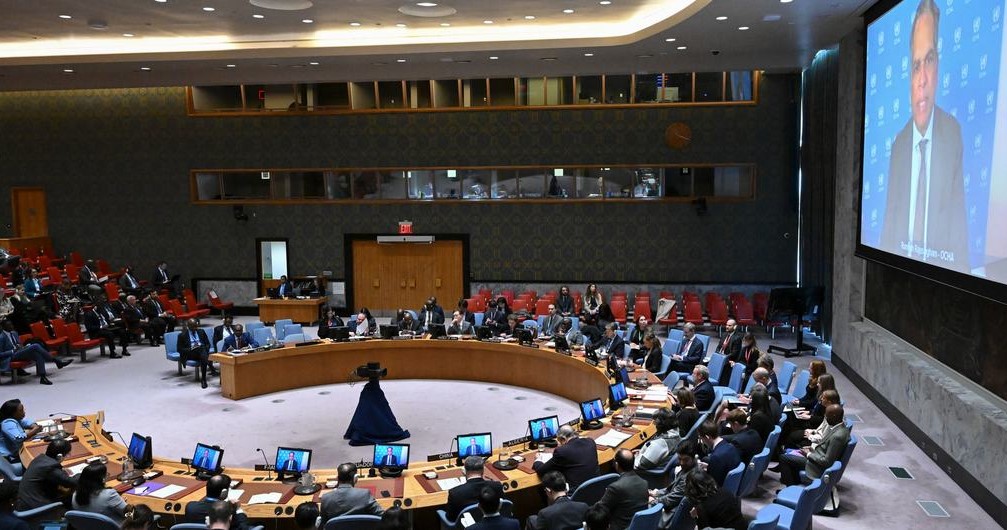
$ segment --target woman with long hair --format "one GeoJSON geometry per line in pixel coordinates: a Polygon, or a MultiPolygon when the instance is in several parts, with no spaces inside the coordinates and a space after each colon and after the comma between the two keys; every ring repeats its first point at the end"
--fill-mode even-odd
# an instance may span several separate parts
{"type": "Polygon", "coordinates": [[[106,487],[107,473],[106,465],[100,462],[93,462],[85,467],[78,479],[76,489],[72,499],[72,509],[101,514],[109,517],[121,525],[123,523],[128,506],[124,499],[113,489],[106,487]]]}

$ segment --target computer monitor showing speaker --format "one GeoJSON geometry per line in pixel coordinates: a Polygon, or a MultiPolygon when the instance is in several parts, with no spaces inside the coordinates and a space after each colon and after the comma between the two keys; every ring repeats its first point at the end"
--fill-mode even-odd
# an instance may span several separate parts
{"type": "Polygon", "coordinates": [[[605,417],[605,411],[601,398],[596,398],[581,403],[581,408],[583,421],[582,424],[585,429],[596,429],[601,427],[600,418],[605,417]]]}
{"type": "Polygon", "coordinates": [[[298,475],[309,470],[311,461],[312,451],[307,449],[284,447],[278,447],[275,460],[275,469],[282,480],[284,475],[298,475]]]}
{"type": "Polygon", "coordinates": [[[628,398],[628,396],[625,385],[621,380],[615,384],[609,385],[610,408],[615,409],[621,407],[628,398]]]}
{"type": "Polygon", "coordinates": [[[391,339],[398,336],[399,331],[399,327],[396,325],[385,325],[383,324],[379,326],[380,337],[383,339],[391,339]]]}
{"type": "Polygon", "coordinates": [[[373,465],[380,468],[397,468],[399,469],[407,467],[409,462],[409,444],[374,444],[373,465]]]}
{"type": "Polygon", "coordinates": [[[493,450],[491,433],[472,433],[472,434],[457,435],[457,445],[459,458],[463,459],[469,456],[476,456],[487,457],[491,455],[493,450]]]}
{"type": "Polygon", "coordinates": [[[529,420],[530,445],[531,449],[540,444],[552,447],[555,446],[555,438],[559,429],[558,416],[553,416],[540,418],[529,420]]]}
{"type": "Polygon", "coordinates": [[[197,477],[208,477],[221,472],[221,463],[224,450],[218,447],[208,445],[201,443],[197,443],[192,460],[192,467],[197,470],[197,477]]]}
{"type": "Polygon", "coordinates": [[[151,467],[153,463],[152,456],[152,448],[151,437],[133,433],[130,442],[127,453],[135,468],[144,469],[151,467]]]}

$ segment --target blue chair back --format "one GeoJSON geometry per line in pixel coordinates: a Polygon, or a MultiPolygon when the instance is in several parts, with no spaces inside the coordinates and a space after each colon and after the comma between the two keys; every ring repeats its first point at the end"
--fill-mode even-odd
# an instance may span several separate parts
{"type": "Polygon", "coordinates": [[[206,524],[196,523],[178,523],[171,526],[169,530],[206,530],[207,528],[206,524]]]}
{"type": "Polygon", "coordinates": [[[636,323],[631,322],[627,324],[627,326],[625,332],[623,336],[627,341],[634,331],[636,327],[636,323]]]}
{"type": "Polygon", "coordinates": [[[722,488],[738,498],[743,475],[747,465],[742,461],[738,466],[729,472],[725,478],[722,488]]]}
{"type": "Polygon", "coordinates": [[[522,322],[522,326],[528,329],[532,329],[536,331],[536,332],[541,328],[540,323],[535,320],[528,319],[522,322]]]}
{"type": "Polygon", "coordinates": [[[177,341],[181,331],[173,331],[165,334],[163,338],[164,340],[164,347],[167,359],[173,361],[177,361],[179,357],[177,349],[177,341]]]}
{"type": "Polygon", "coordinates": [[[274,322],[274,330],[275,336],[278,340],[282,340],[285,335],[285,330],[286,326],[294,322],[290,319],[279,319],[274,322]]]}
{"type": "Polygon", "coordinates": [[[711,412],[703,412],[699,417],[694,425],[690,429],[687,433],[684,439],[693,439],[697,430],[702,423],[704,423],[709,416],[711,412]]]}
{"type": "Polygon", "coordinates": [[[282,340],[283,344],[288,344],[302,342],[306,339],[303,333],[298,333],[296,334],[290,334],[285,336],[282,340]]]}
{"type": "Polygon", "coordinates": [[[825,488],[825,483],[820,479],[814,479],[811,484],[805,487],[800,496],[791,519],[791,523],[790,528],[795,529],[811,528],[812,517],[817,503],[825,488]]]}
{"type": "Polygon", "coordinates": [[[709,349],[710,336],[698,333],[694,336],[703,344],[704,358],[705,356],[705,352],[709,349]]]}
{"type": "Polygon", "coordinates": [[[377,528],[381,520],[381,516],[369,515],[344,515],[329,519],[324,525],[323,530],[372,530],[377,528]]]}
{"type": "Polygon", "coordinates": [[[708,364],[710,382],[715,386],[720,385],[723,371],[727,361],[727,356],[723,354],[715,353],[711,356],[710,362],[708,364]]]}
{"type": "MultiPolygon", "coordinates": [[[[466,507],[459,512],[458,518],[454,521],[449,521],[444,510],[436,510],[440,524],[441,530],[451,530],[464,527],[459,522],[465,513],[470,513],[474,520],[477,522],[481,521],[483,515],[477,504],[473,504],[466,507]]],[[[513,512],[513,502],[506,499],[501,499],[500,514],[504,516],[511,517],[513,512]]]]}
{"type": "Polygon", "coordinates": [[[672,360],[670,356],[662,354],[662,361],[661,366],[659,371],[656,375],[660,377],[664,374],[666,374],[670,366],[672,360]]]}
{"type": "Polygon", "coordinates": [[[691,517],[690,513],[692,506],[688,498],[684,498],[680,503],[673,513],[669,524],[666,528],[673,530],[694,530],[697,528],[696,521],[691,517]]]}
{"type": "Polygon", "coordinates": [[[250,322],[244,325],[244,330],[249,333],[253,333],[255,329],[265,328],[265,324],[260,321],[253,321],[255,322],[250,322]]]}
{"type": "Polygon", "coordinates": [[[840,460],[842,464],[838,472],[833,477],[833,483],[837,485],[844,474],[850,460],[853,452],[857,444],[857,438],[851,432],[850,439],[840,460]]]}
{"type": "Polygon", "coordinates": [[[657,530],[661,519],[664,504],[658,503],[643,510],[637,511],[633,516],[627,530],[657,530]]]}
{"type": "Polygon", "coordinates": [[[824,471],[821,478],[824,486],[820,495],[814,504],[812,513],[818,513],[824,510],[831,497],[832,490],[835,486],[837,477],[840,473],[843,466],[841,460],[837,460],[824,471]]]}
{"type": "Polygon", "coordinates": [[[737,361],[731,370],[727,386],[737,393],[741,393],[742,389],[741,387],[745,372],[745,365],[737,361]]]}
{"type": "Polygon", "coordinates": [[[669,330],[668,335],[668,340],[676,340],[680,342],[684,336],[684,331],[678,328],[674,328],[669,330]]]}
{"type": "Polygon", "coordinates": [[[476,327],[477,326],[481,326],[485,317],[485,313],[483,312],[475,312],[477,313],[473,313],[476,327]]]}
{"type": "Polygon", "coordinates": [[[55,502],[27,510],[14,510],[12,513],[13,516],[28,523],[30,528],[36,528],[37,523],[44,521],[58,519],[63,512],[64,507],[62,502],[55,502]]]}
{"type": "MultiPolygon", "coordinates": [[[[21,475],[12,463],[9,462],[6,458],[0,457],[0,473],[8,480],[18,482],[21,480],[21,475]]],[[[21,473],[23,473],[22,469],[21,473]]]]}
{"type": "Polygon", "coordinates": [[[761,476],[767,467],[770,459],[770,450],[764,447],[759,453],[752,457],[751,462],[747,465],[739,487],[738,498],[746,497],[754,493],[759,480],[761,476]]]}
{"type": "Polygon", "coordinates": [[[72,527],[76,530],[118,530],[119,526],[114,520],[105,515],[96,513],[82,511],[70,510],[65,513],[65,517],[72,527]]]}
{"type": "Polygon", "coordinates": [[[776,425],[771,432],[766,441],[765,448],[769,449],[772,454],[778,444],[782,431],[781,427],[778,425],[776,425]]]}
{"type": "Polygon", "coordinates": [[[289,324],[284,327],[284,337],[293,334],[304,334],[301,324],[289,324]]]}
{"type": "Polygon", "coordinates": [[[579,317],[572,316],[570,317],[569,317],[571,321],[571,329],[574,330],[579,330],[579,317]]]}
{"type": "Polygon", "coordinates": [[[747,382],[743,393],[748,396],[751,392],[756,383],[754,377],[749,377],[747,382]]]}
{"type": "Polygon", "coordinates": [[[805,397],[807,389],[807,386],[810,380],[810,372],[807,370],[801,370],[794,385],[793,390],[790,394],[790,399],[801,399],[805,397]]]}
{"type": "Polygon", "coordinates": [[[216,345],[216,349],[215,351],[219,352],[223,351],[223,344],[226,339],[222,339],[219,341],[217,341],[216,345]]]}
{"type": "MultiPolygon", "coordinates": [[[[675,388],[680,380],[681,376],[677,371],[669,371],[663,380],[663,384],[670,389],[675,388]]],[[[665,357],[667,359],[671,358],[665,357]]],[[[670,366],[670,359],[669,364],[670,366]]]]}
{"type": "Polygon", "coordinates": [[[669,356],[677,353],[681,345],[681,341],[679,340],[668,338],[662,346],[662,353],[669,356]]]}
{"type": "Polygon", "coordinates": [[[267,327],[263,327],[255,330],[252,332],[253,338],[260,346],[265,346],[269,339],[273,337],[272,329],[267,327]]]}
{"type": "Polygon", "coordinates": [[[213,337],[214,326],[199,326],[205,332],[207,337],[210,341],[209,347],[211,353],[218,351],[212,341],[213,337]]]}
{"type": "Polygon", "coordinates": [[[779,514],[773,513],[769,513],[763,510],[756,514],[756,518],[752,520],[748,526],[748,530],[776,530],[779,519],[779,514]]]}
{"type": "Polygon", "coordinates": [[[603,495],[607,486],[619,479],[619,474],[615,473],[611,473],[590,479],[579,485],[570,496],[571,500],[582,502],[591,505],[599,501],[603,495]]]}
{"type": "Polygon", "coordinates": [[[779,388],[781,393],[788,393],[795,373],[798,367],[792,362],[788,361],[784,361],[782,366],[778,374],[778,380],[779,388]]]}
{"type": "Polygon", "coordinates": [[[678,454],[673,454],[662,467],[647,469],[637,469],[637,474],[646,480],[650,489],[665,488],[670,482],[675,468],[678,464],[678,454]]]}

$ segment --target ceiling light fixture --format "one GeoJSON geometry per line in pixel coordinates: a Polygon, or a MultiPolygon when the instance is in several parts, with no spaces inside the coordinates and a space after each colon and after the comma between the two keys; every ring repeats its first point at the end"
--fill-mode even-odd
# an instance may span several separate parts
{"type": "Polygon", "coordinates": [[[598,3],[601,5],[606,5],[606,6],[611,4],[613,3],[609,0],[602,0],[598,3]]]}
{"type": "Polygon", "coordinates": [[[348,24],[352,27],[357,27],[361,26],[361,23],[359,22],[351,22],[348,24]]]}
{"type": "Polygon", "coordinates": [[[419,2],[415,5],[422,7],[434,7],[438,6],[438,4],[433,2],[419,2]]]}
{"type": "Polygon", "coordinates": [[[234,64],[227,64],[226,67],[229,68],[234,68],[237,66],[234,64]]]}
{"type": "Polygon", "coordinates": [[[443,27],[449,27],[452,25],[449,23],[441,23],[440,26],[443,27]]]}
{"type": "Polygon", "coordinates": [[[256,19],[263,19],[265,18],[264,15],[260,14],[253,14],[252,17],[256,19]]]}
{"type": "Polygon", "coordinates": [[[526,15],[524,18],[527,20],[534,20],[536,17],[533,15],[526,15]]]}
{"type": "Polygon", "coordinates": [[[202,8],[202,10],[206,12],[211,12],[215,11],[215,9],[214,7],[207,6],[202,8]]]}
{"type": "Polygon", "coordinates": [[[404,28],[408,26],[404,23],[397,23],[395,27],[404,28]]]}
{"type": "Polygon", "coordinates": [[[62,70],[64,74],[65,73],[74,73],[74,70],[72,69],[67,68],[62,70]]]}
{"type": "Polygon", "coordinates": [[[665,41],[668,42],[674,42],[678,39],[674,38],[666,38],[665,41]]]}
{"type": "Polygon", "coordinates": [[[786,4],[786,3],[790,3],[794,0],[780,0],[780,2],[786,4]]]}
{"type": "Polygon", "coordinates": [[[746,31],[750,29],[749,26],[741,26],[737,28],[741,31],[746,31]]]}
{"type": "Polygon", "coordinates": [[[715,18],[717,19],[715,20],[719,21],[723,21],[728,19],[728,17],[726,16],[719,16],[715,18]]]}
{"type": "Polygon", "coordinates": [[[61,14],[60,13],[59,18],[64,19],[72,19],[72,16],[67,14],[61,14]]]}
{"type": "Polygon", "coordinates": [[[143,71],[151,71],[151,68],[149,67],[143,66],[145,67],[140,67],[140,70],[143,71]]]}
{"type": "Polygon", "coordinates": [[[305,18],[307,19],[302,19],[302,23],[308,24],[312,24],[314,21],[313,19],[305,18]]]}
{"type": "Polygon", "coordinates": [[[592,57],[595,55],[592,53],[584,53],[584,56],[587,57],[592,57]]]}
{"type": "Polygon", "coordinates": [[[125,37],[129,38],[130,37],[135,37],[135,34],[129,33],[123,33],[122,36],[125,37]]]}
{"type": "Polygon", "coordinates": [[[490,55],[489,60],[497,60],[500,58],[497,56],[491,56],[490,55]]]}
{"type": "Polygon", "coordinates": [[[678,46],[677,49],[680,50],[685,50],[688,48],[685,46],[678,46]]]}
{"type": "Polygon", "coordinates": [[[539,59],[543,61],[556,61],[559,59],[556,57],[543,57],[539,59]]]}
{"type": "Polygon", "coordinates": [[[166,0],[155,0],[155,2],[160,3],[165,3],[168,1],[166,0]]]}
{"type": "Polygon", "coordinates": [[[572,9],[564,9],[562,12],[566,14],[573,14],[575,11],[572,9]]]}
{"type": "Polygon", "coordinates": [[[408,60],[404,59],[397,59],[396,62],[399,63],[404,63],[408,60]]]}
{"type": "Polygon", "coordinates": [[[486,24],[492,24],[495,22],[491,20],[484,20],[483,23],[486,24]]]}
{"type": "Polygon", "coordinates": [[[315,61],[312,61],[308,63],[310,64],[308,65],[315,66],[319,65],[319,62],[315,61]]]}

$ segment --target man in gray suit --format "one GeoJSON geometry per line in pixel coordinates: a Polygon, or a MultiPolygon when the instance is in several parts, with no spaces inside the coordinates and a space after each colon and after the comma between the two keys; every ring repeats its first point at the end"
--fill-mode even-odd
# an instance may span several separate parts
{"type": "Polygon", "coordinates": [[[647,482],[634,471],[634,456],[629,450],[621,449],[616,452],[614,460],[616,471],[621,474],[618,479],[607,487],[602,497],[597,503],[607,508],[610,514],[610,530],[622,530],[628,527],[635,512],[648,508],[648,489],[647,482]]]}
{"type": "Polygon", "coordinates": [[[355,487],[357,480],[357,466],[352,463],[344,463],[337,467],[337,479],[338,483],[335,489],[321,496],[321,521],[323,525],[331,518],[343,515],[381,515],[383,511],[369,491],[370,490],[355,487]]]}
{"type": "Polygon", "coordinates": [[[800,484],[799,471],[804,470],[810,478],[819,478],[825,470],[841,457],[850,440],[850,431],[844,422],[844,412],[842,406],[837,404],[827,406],[825,413],[825,418],[828,425],[820,442],[801,449],[797,452],[788,452],[780,456],[781,472],[780,482],[785,485],[800,484]]]}
{"type": "Polygon", "coordinates": [[[446,331],[448,335],[471,335],[473,332],[473,325],[463,317],[459,310],[453,311],[453,317],[446,331]]]}
{"type": "Polygon", "coordinates": [[[960,127],[956,119],[935,105],[935,93],[938,80],[938,33],[940,12],[933,0],[921,0],[914,16],[911,39],[911,119],[896,137],[891,152],[886,205],[880,249],[961,272],[969,273],[968,236],[962,165],[963,149],[960,127]]]}

